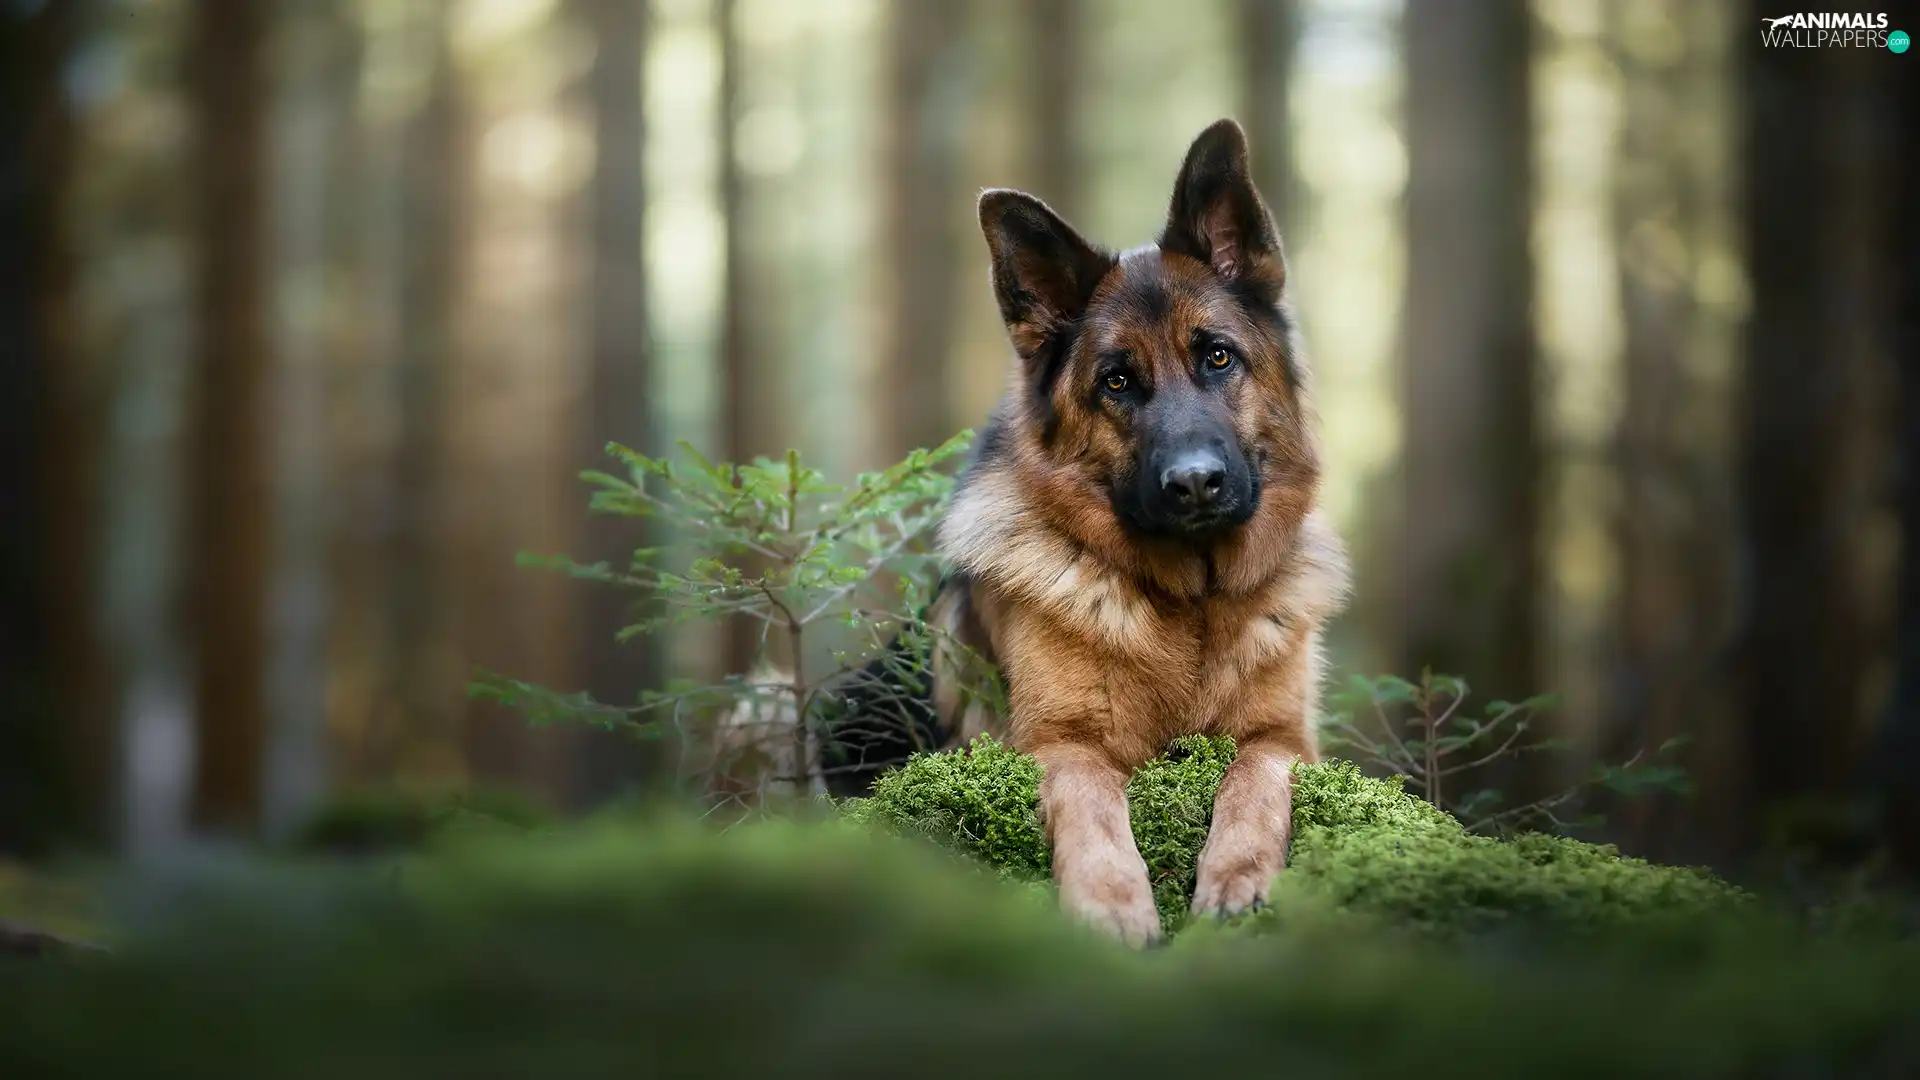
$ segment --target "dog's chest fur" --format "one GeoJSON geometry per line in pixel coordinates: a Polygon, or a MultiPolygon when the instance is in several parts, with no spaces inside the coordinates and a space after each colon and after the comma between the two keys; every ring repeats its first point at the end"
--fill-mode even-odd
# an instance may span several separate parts
{"type": "Polygon", "coordinates": [[[1092,725],[1120,757],[1151,756],[1174,736],[1195,731],[1236,733],[1284,686],[1318,677],[1318,624],[1339,605],[1347,580],[1338,538],[1319,514],[1309,514],[1275,558],[1275,571],[1258,587],[1235,595],[1213,589],[1182,597],[1152,588],[1113,567],[1026,508],[1012,486],[989,480],[968,485],[957,498],[940,533],[944,551],[970,579],[969,604],[1008,680],[1015,711],[1014,741],[1031,741],[1033,728],[1092,725]]]}

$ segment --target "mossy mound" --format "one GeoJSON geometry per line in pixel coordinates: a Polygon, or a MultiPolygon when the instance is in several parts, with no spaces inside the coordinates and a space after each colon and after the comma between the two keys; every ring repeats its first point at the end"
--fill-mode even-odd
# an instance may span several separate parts
{"type": "Polygon", "coordinates": [[[1050,856],[1036,810],[1040,767],[1034,759],[984,737],[963,752],[920,754],[877,780],[873,797],[846,802],[845,815],[854,822],[877,824],[902,833],[922,835],[949,848],[979,859],[1007,876],[1019,879],[1044,878],[1050,871],[1050,856]]]}
{"type": "Polygon", "coordinates": [[[1373,826],[1346,830],[1321,827],[1295,839],[1291,871],[1277,880],[1270,919],[1312,904],[1375,916],[1392,926],[1413,931],[1453,934],[1546,925],[1563,932],[1591,933],[1657,922],[1689,922],[1700,916],[1747,907],[1752,897],[1700,869],[1657,865],[1621,856],[1612,847],[1541,834],[1525,834],[1507,841],[1455,832],[1412,837],[1394,828],[1373,826]]]}
{"type": "MultiPolygon", "coordinates": [[[[1311,910],[1333,909],[1370,916],[1413,931],[1448,934],[1540,923],[1583,932],[1746,904],[1746,894],[1704,872],[1623,858],[1611,847],[1540,835],[1524,835],[1508,842],[1468,834],[1455,819],[1402,790],[1399,781],[1367,777],[1351,762],[1332,761],[1296,766],[1290,871],[1280,878],[1270,911],[1247,924],[1259,929],[1311,910]]],[[[1021,881],[1045,879],[1051,862],[1035,806],[1040,769],[1033,759],[984,737],[962,751],[918,756],[877,782],[873,796],[847,807],[851,819],[933,839],[1021,881]]],[[[1235,750],[1230,739],[1189,736],[1137,772],[1128,789],[1133,833],[1148,867],[1164,926],[1175,931],[1183,925],[1215,792],[1235,750]]]]}

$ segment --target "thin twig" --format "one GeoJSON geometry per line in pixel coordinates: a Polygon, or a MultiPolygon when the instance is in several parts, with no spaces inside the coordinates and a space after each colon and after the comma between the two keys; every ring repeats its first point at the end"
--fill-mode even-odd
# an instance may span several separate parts
{"type": "Polygon", "coordinates": [[[1532,814],[1545,814],[1557,823],[1559,819],[1551,817],[1550,810],[1574,799],[1578,793],[1577,788],[1568,790],[1536,800],[1530,803],[1483,817],[1465,827],[1471,832],[1480,832],[1504,821],[1521,820],[1532,814]]]}
{"type": "Polygon", "coordinates": [[[1441,772],[1442,776],[1452,775],[1484,765],[1505,755],[1517,740],[1529,727],[1524,719],[1516,722],[1513,731],[1501,745],[1478,759],[1464,764],[1451,766],[1441,772]]]}
{"type": "Polygon", "coordinates": [[[1410,749],[1395,729],[1377,698],[1370,698],[1371,705],[1385,733],[1393,742],[1396,748],[1400,751],[1410,775],[1417,777],[1425,777],[1422,768],[1415,759],[1410,749]]]}

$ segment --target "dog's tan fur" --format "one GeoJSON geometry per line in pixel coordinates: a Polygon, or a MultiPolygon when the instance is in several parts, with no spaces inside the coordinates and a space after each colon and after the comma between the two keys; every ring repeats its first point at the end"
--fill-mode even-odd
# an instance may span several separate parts
{"type": "MultiPolygon", "coordinates": [[[[1285,272],[1275,240],[1270,257],[1235,229],[1203,214],[1196,227],[1211,244],[1211,259],[1151,245],[1114,258],[1090,291],[1050,397],[1035,397],[1030,366],[1019,364],[995,420],[997,445],[977,459],[940,528],[941,549],[963,576],[963,591],[936,616],[995,659],[1008,679],[1011,741],[1043,763],[1041,803],[1064,907],[1135,943],[1160,934],[1145,867],[1130,834],[1124,789],[1133,770],[1187,732],[1232,735],[1240,752],[1219,790],[1193,902],[1196,912],[1232,913],[1260,903],[1284,861],[1290,824],[1290,765],[1317,757],[1314,728],[1321,664],[1321,627],[1341,606],[1349,577],[1341,542],[1317,504],[1321,463],[1305,363],[1279,294],[1285,272]],[[1133,452],[1124,428],[1079,390],[1094,378],[1094,357],[1120,349],[1152,366],[1152,378],[1179,378],[1189,336],[1201,328],[1228,333],[1247,357],[1246,372],[1228,387],[1236,431],[1258,470],[1262,493],[1251,520],[1224,535],[1201,540],[1139,537],[1124,527],[1111,505],[1107,485],[1133,452]],[[1279,318],[1265,318],[1230,287],[1236,276],[1265,275],[1279,318]],[[1159,311],[1106,300],[1148,279],[1171,300],[1159,311]]],[[[1008,309],[1015,350],[1027,361],[1045,347],[1059,312],[1008,309]]],[[[1244,138],[1217,125],[1201,138],[1238,142],[1236,167],[1245,178],[1244,138]]],[[[995,246],[995,197],[982,198],[983,226],[995,246]]],[[[995,248],[996,265],[1026,270],[1020,258],[995,248]]]]}

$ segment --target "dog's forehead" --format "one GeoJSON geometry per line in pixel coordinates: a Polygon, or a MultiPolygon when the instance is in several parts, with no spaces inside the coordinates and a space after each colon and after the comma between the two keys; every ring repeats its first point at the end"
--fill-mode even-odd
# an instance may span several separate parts
{"type": "Polygon", "coordinates": [[[1208,267],[1193,258],[1149,245],[1122,252],[1114,269],[1102,280],[1091,301],[1095,334],[1103,348],[1128,345],[1127,339],[1163,337],[1180,348],[1195,327],[1230,325],[1236,314],[1233,297],[1208,267]]]}

